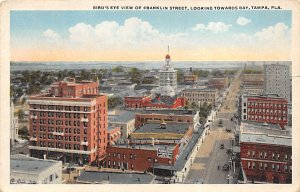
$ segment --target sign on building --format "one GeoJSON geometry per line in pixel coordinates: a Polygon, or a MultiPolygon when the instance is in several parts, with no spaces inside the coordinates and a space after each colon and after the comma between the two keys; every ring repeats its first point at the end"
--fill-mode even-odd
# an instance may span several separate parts
{"type": "Polygon", "coordinates": [[[158,148],[157,151],[157,155],[158,157],[167,158],[173,158],[173,154],[172,151],[170,151],[166,149],[162,149],[158,148]]]}

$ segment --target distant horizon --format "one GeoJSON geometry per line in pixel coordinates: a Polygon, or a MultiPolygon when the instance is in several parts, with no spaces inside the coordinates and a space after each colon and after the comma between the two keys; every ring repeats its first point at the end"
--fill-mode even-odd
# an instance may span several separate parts
{"type": "Polygon", "coordinates": [[[11,61],[61,61],[122,61],[162,61],[165,55],[169,53],[174,61],[257,61],[291,60],[291,34],[292,12],[288,10],[254,10],[248,11],[238,10],[236,11],[213,11],[205,12],[183,11],[113,11],[87,11],[11,11],[10,17],[11,53],[11,61]]]}

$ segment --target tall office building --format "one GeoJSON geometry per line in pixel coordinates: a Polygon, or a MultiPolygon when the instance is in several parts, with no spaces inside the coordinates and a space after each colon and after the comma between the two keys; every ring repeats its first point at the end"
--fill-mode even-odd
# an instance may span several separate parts
{"type": "Polygon", "coordinates": [[[30,115],[29,125],[30,139],[30,155],[33,157],[60,160],[64,162],[70,162],[82,164],[96,164],[100,165],[105,156],[106,147],[107,143],[106,139],[107,135],[107,96],[98,94],[98,82],[85,81],[77,82],[72,78],[51,84],[51,91],[48,93],[29,97],[30,115]]]}
{"type": "Polygon", "coordinates": [[[265,94],[277,94],[281,97],[285,98],[290,104],[291,100],[291,85],[290,70],[290,66],[286,64],[280,64],[276,63],[278,64],[270,64],[264,65],[264,78],[265,76],[264,83],[264,88],[265,94]]]}

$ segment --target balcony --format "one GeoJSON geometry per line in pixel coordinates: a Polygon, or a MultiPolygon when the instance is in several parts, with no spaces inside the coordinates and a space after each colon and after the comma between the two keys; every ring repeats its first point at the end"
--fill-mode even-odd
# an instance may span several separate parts
{"type": "Polygon", "coordinates": [[[82,141],[81,144],[82,145],[88,146],[88,142],[86,142],[82,141]]]}
{"type": "Polygon", "coordinates": [[[81,118],[81,122],[88,122],[88,118],[81,118]]]}
{"type": "Polygon", "coordinates": [[[62,132],[53,132],[53,135],[64,136],[64,133],[62,132]]]}
{"type": "Polygon", "coordinates": [[[30,141],[37,141],[37,138],[31,137],[30,136],[30,141]]]}

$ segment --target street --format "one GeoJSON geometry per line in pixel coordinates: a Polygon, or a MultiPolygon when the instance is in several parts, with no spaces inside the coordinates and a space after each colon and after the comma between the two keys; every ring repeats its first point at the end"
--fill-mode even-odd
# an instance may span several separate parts
{"type": "Polygon", "coordinates": [[[235,127],[234,121],[231,121],[231,118],[237,110],[236,104],[237,100],[236,96],[237,96],[239,90],[240,82],[240,78],[241,70],[239,70],[235,78],[231,84],[229,88],[228,94],[223,102],[222,106],[219,111],[210,131],[210,133],[202,145],[189,172],[189,173],[185,180],[185,183],[192,183],[197,180],[203,180],[203,184],[224,184],[228,183],[228,174],[230,174],[229,182],[234,183],[232,176],[233,170],[227,171],[222,170],[224,164],[229,164],[229,160],[232,155],[226,153],[226,148],[231,148],[232,144],[232,139],[235,137],[233,132],[235,127]],[[221,118],[223,122],[223,126],[219,126],[218,123],[221,118]],[[220,149],[221,144],[224,144],[224,149],[220,149]],[[226,129],[230,129],[232,132],[226,132],[226,129]]]}

